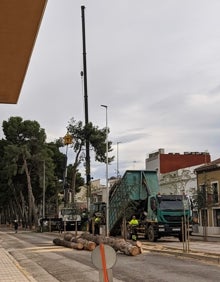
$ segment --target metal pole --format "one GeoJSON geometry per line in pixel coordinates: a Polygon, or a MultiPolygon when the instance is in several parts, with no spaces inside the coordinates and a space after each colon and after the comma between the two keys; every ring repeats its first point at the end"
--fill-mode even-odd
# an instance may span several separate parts
{"type": "Polygon", "coordinates": [[[63,182],[64,196],[64,207],[66,207],[68,202],[68,185],[67,176],[67,172],[68,156],[68,144],[66,144],[66,154],[65,158],[66,156],[65,165],[64,178],[63,182]]]}
{"type": "Polygon", "coordinates": [[[89,123],[88,122],[88,103],[87,86],[87,69],[86,52],[86,44],[85,27],[85,15],[84,17],[85,11],[85,6],[81,6],[82,22],[82,34],[83,52],[83,67],[84,85],[84,94],[85,112],[85,124],[89,123]]]}
{"type": "Polygon", "coordinates": [[[45,161],[43,161],[43,210],[42,215],[44,219],[45,217],[45,161]]]}
{"type": "Polygon", "coordinates": [[[108,107],[105,105],[101,105],[101,107],[104,107],[106,111],[106,236],[109,236],[109,195],[108,178],[108,107]]]}
{"type": "Polygon", "coordinates": [[[122,142],[117,142],[117,180],[119,177],[119,146],[118,145],[122,142]]]}
{"type": "MultiPolygon", "coordinates": [[[[84,14],[85,6],[81,6],[82,24],[82,31],[83,51],[83,67],[84,87],[84,92],[85,120],[85,127],[88,123],[88,104],[87,85],[87,72],[86,53],[86,45],[85,26],[85,19],[84,14]]],[[[90,172],[90,158],[89,141],[87,138],[86,143],[86,174],[87,194],[87,205],[88,211],[90,208],[90,179],[91,181],[90,172]]]]}

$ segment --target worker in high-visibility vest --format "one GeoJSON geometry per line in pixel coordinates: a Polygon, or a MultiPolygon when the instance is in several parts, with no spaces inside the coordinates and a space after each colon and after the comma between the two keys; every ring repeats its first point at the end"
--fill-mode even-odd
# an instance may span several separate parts
{"type": "Polygon", "coordinates": [[[139,223],[135,216],[134,215],[130,221],[129,220],[129,225],[131,229],[131,239],[135,241],[137,240],[137,227],[139,224],[139,223]]]}
{"type": "Polygon", "coordinates": [[[139,224],[139,223],[135,216],[133,216],[129,223],[129,225],[136,226],[139,224]]]}
{"type": "Polygon", "coordinates": [[[100,228],[101,218],[98,216],[96,216],[94,222],[94,230],[95,228],[94,233],[99,235],[100,233],[100,228]]]}

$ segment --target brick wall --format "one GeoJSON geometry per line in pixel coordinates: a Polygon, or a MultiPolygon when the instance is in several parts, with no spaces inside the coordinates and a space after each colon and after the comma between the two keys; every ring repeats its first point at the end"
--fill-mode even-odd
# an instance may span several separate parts
{"type": "Polygon", "coordinates": [[[187,154],[176,154],[170,153],[172,154],[160,154],[160,173],[165,173],[177,170],[183,168],[189,167],[206,163],[208,163],[212,160],[210,160],[210,156],[209,154],[201,153],[195,154],[191,153],[187,154]]]}

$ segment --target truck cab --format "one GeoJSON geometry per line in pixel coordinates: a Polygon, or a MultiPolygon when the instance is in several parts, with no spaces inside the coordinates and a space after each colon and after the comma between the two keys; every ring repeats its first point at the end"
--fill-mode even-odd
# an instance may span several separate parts
{"type": "Polygon", "coordinates": [[[147,218],[146,227],[147,232],[146,235],[150,241],[155,241],[159,238],[166,236],[173,236],[179,238],[180,241],[183,241],[192,231],[192,220],[191,205],[189,199],[184,195],[159,195],[149,197],[147,218]]]}
{"type": "Polygon", "coordinates": [[[59,216],[62,220],[62,229],[68,231],[72,231],[78,229],[76,230],[81,230],[81,216],[79,212],[76,208],[62,208],[60,211],[59,216]]]}

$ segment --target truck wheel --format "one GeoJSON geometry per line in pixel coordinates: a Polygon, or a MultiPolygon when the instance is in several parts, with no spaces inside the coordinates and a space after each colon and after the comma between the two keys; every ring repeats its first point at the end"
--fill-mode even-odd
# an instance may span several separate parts
{"type": "Polygon", "coordinates": [[[156,242],[157,241],[157,237],[155,237],[154,229],[152,225],[150,225],[148,229],[148,240],[151,242],[156,242]]]}

